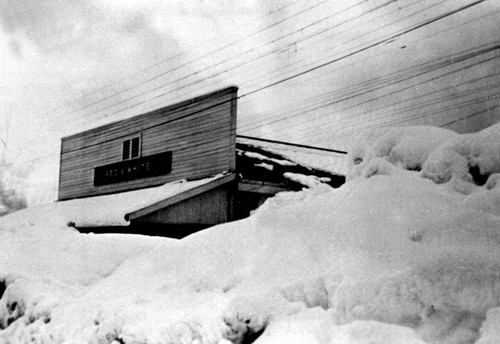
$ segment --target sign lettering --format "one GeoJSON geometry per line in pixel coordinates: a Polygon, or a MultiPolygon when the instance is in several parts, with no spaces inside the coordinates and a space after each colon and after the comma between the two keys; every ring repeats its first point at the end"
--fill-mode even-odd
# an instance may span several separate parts
{"type": "Polygon", "coordinates": [[[94,172],[94,186],[99,186],[122,182],[151,177],[163,175],[167,174],[171,172],[172,158],[172,151],[161,153],[136,159],[123,161],[111,164],[95,167],[94,172]]]}

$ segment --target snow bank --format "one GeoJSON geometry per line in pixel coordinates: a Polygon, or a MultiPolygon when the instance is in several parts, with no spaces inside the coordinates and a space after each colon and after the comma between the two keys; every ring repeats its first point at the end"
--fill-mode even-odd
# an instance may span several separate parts
{"type": "Polygon", "coordinates": [[[495,174],[500,173],[500,122],[478,133],[460,135],[446,129],[431,127],[412,127],[390,128],[379,137],[367,136],[368,139],[354,147],[349,154],[348,161],[349,176],[354,179],[366,170],[366,166],[375,158],[381,158],[392,164],[407,170],[421,171],[421,176],[432,180],[437,183],[446,183],[454,178],[478,185],[483,185],[487,183],[489,177],[499,179],[495,174]]]}
{"type": "Polygon", "coordinates": [[[476,134],[462,135],[441,145],[435,149],[425,162],[423,166],[423,176],[431,179],[438,183],[446,182],[454,177],[481,185],[484,185],[487,181],[489,176],[500,172],[500,123],[476,134]]]}
{"type": "Polygon", "coordinates": [[[434,127],[419,126],[421,127],[401,127],[389,128],[379,136],[366,135],[365,139],[352,148],[348,155],[348,168],[350,177],[356,177],[360,175],[361,171],[365,170],[366,165],[374,158],[383,158],[393,164],[408,170],[421,170],[424,162],[437,147],[445,142],[452,140],[460,136],[450,130],[434,127]]]}
{"type": "Polygon", "coordinates": [[[134,343],[417,343],[495,343],[500,337],[499,321],[500,297],[500,202],[497,156],[497,140],[487,145],[487,138],[495,139],[500,129],[498,125],[476,134],[460,135],[439,129],[417,128],[393,129],[350,154],[350,180],[338,190],[311,181],[311,188],[297,193],[282,193],[269,200],[248,219],[213,227],[180,240],[127,235],[84,235],[69,229],[55,207],[25,209],[0,219],[0,339],[10,343],[43,342],[134,343]],[[462,174],[461,158],[466,158],[468,169],[476,167],[487,180],[484,184],[472,175],[462,174]],[[433,165],[443,176],[451,170],[450,179],[430,177],[426,166],[433,165]],[[457,141],[469,148],[455,154],[437,154],[438,150],[455,149],[457,141]],[[438,156],[456,156],[457,169],[439,160],[438,156]]]}

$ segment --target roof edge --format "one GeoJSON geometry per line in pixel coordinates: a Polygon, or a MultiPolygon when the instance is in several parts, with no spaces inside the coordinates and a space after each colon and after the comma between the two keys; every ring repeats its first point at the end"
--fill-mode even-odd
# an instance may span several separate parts
{"type": "Polygon", "coordinates": [[[73,134],[62,137],[60,141],[65,141],[86,135],[88,132],[92,132],[98,128],[110,126],[114,125],[121,122],[126,121],[139,116],[148,115],[152,113],[160,110],[165,111],[172,111],[179,108],[185,107],[190,105],[204,100],[215,96],[221,94],[232,93],[236,93],[239,88],[235,85],[231,85],[208,93],[203,94],[190,98],[168,105],[160,107],[150,111],[140,113],[133,116],[111,122],[83,131],[73,134]]]}
{"type": "Polygon", "coordinates": [[[125,220],[128,222],[132,220],[136,219],[149,214],[156,211],[170,206],[193,197],[235,180],[237,175],[234,173],[230,173],[214,180],[206,184],[201,185],[194,188],[173,196],[164,200],[158,202],[124,215],[125,220]]]}
{"type": "MultiPolygon", "coordinates": [[[[340,150],[332,149],[324,147],[313,146],[282,141],[279,141],[261,138],[242,135],[237,135],[237,139],[239,138],[263,142],[275,144],[288,146],[307,149],[322,151],[324,151],[333,153],[344,154],[342,155],[348,154],[348,152],[340,150]]],[[[239,142],[239,144],[246,145],[245,143],[241,142],[239,142]]]]}

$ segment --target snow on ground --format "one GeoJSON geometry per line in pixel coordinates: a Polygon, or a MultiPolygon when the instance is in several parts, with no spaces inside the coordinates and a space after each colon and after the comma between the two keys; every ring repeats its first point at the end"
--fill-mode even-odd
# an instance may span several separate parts
{"type": "Polygon", "coordinates": [[[500,161],[500,124],[476,134],[460,135],[436,128],[393,128],[377,138],[363,142],[348,155],[350,172],[347,183],[338,189],[315,183],[302,192],[277,194],[247,219],[214,227],[179,240],[131,235],[103,235],[81,234],[68,227],[56,207],[27,208],[0,219],[0,343],[231,343],[356,343],[470,343],[491,344],[500,342],[500,161]]]}

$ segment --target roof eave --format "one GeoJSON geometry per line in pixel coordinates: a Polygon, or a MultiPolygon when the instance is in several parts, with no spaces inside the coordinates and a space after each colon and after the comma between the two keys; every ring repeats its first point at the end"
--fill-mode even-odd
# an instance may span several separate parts
{"type": "Polygon", "coordinates": [[[134,211],[130,213],[125,214],[125,220],[129,222],[130,221],[144,216],[152,213],[159,210],[173,205],[198,195],[216,188],[225,184],[233,181],[237,178],[234,172],[226,175],[207,183],[168,198],[163,200],[140,209],[134,211]]]}

